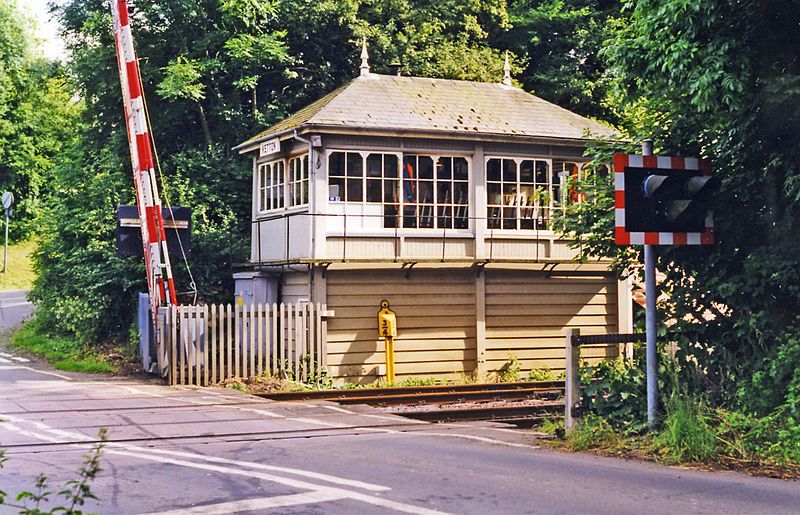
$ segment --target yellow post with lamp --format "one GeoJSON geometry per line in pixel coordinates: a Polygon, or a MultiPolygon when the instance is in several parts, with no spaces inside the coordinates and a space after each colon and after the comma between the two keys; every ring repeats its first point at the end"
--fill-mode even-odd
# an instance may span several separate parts
{"type": "Polygon", "coordinates": [[[389,301],[385,299],[380,302],[381,309],[378,312],[378,327],[379,337],[385,338],[386,366],[386,373],[387,381],[391,383],[395,382],[394,342],[394,339],[397,335],[397,330],[396,313],[389,309],[389,301]]]}

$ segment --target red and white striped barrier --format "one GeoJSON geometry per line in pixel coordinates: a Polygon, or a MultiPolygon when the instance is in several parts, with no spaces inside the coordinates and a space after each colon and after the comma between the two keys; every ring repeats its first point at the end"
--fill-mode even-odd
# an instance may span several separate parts
{"type": "Polygon", "coordinates": [[[158,307],[176,303],[176,294],[167,247],[166,235],[156,180],[152,150],[145,110],[138,63],[134,47],[129,21],[129,12],[126,0],[111,0],[111,6],[118,66],[120,77],[136,195],[140,219],[149,290],[154,319],[157,318],[158,307]]]}

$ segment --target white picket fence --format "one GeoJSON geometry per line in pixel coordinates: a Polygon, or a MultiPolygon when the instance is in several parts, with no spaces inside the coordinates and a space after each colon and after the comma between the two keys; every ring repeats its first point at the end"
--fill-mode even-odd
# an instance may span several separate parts
{"type": "Polygon", "coordinates": [[[326,366],[327,310],[325,305],[308,303],[258,305],[229,305],[175,306],[162,309],[159,327],[159,340],[162,344],[163,352],[159,353],[159,366],[171,385],[211,385],[228,379],[245,378],[267,374],[305,382],[319,381],[324,375],[326,366]]]}

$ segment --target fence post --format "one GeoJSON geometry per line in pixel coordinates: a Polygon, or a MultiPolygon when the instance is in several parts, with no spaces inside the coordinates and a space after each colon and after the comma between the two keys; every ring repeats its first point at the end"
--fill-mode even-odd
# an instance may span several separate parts
{"type": "Polygon", "coordinates": [[[579,368],[580,364],[580,347],[578,343],[578,339],[580,335],[580,329],[570,328],[565,331],[566,335],[566,364],[565,387],[565,430],[569,430],[577,428],[579,421],[577,414],[577,408],[580,402],[581,395],[580,390],[579,368]]]}

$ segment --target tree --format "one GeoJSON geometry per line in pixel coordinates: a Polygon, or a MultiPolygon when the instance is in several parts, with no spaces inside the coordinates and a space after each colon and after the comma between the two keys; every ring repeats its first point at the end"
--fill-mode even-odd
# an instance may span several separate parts
{"type": "Polygon", "coordinates": [[[0,188],[14,192],[16,199],[15,212],[10,228],[11,239],[26,239],[34,229],[34,222],[51,178],[52,167],[70,139],[71,127],[80,107],[72,100],[72,91],[64,69],[59,64],[35,57],[28,21],[23,17],[14,1],[0,0],[0,188]]]}
{"type": "MultiPolygon", "coordinates": [[[[795,2],[773,0],[761,2],[730,0],[703,2],[641,0],[627,4],[628,23],[604,49],[617,81],[618,112],[626,116],[633,141],[652,136],[663,155],[697,155],[710,158],[723,183],[714,205],[717,246],[705,248],[681,247],[659,248],[659,269],[668,275],[661,286],[668,294],[664,315],[675,322],[669,329],[679,340],[683,379],[695,391],[752,415],[765,416],[762,431],[771,451],[800,460],[800,426],[796,425],[800,411],[800,228],[800,132],[800,63],[795,52],[800,46],[800,13],[795,2]]],[[[583,240],[589,253],[612,253],[606,236],[583,240]]],[[[597,212],[591,218],[598,227],[607,227],[614,214],[597,212]]],[[[591,210],[591,204],[577,209],[591,210]]]]}

